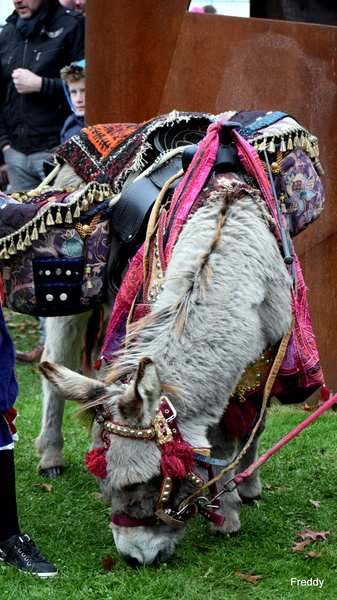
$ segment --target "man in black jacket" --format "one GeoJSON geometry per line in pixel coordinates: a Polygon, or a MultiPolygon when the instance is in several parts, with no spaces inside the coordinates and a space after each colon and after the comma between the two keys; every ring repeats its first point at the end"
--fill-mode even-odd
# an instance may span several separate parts
{"type": "Polygon", "coordinates": [[[0,118],[0,149],[3,153],[7,168],[12,191],[35,189],[44,178],[42,165],[44,160],[59,146],[60,132],[64,122],[70,112],[59,75],[61,68],[73,62],[84,58],[84,30],[85,18],[75,11],[68,10],[56,0],[13,0],[15,11],[8,17],[6,25],[0,35],[0,54],[2,69],[0,85],[1,91],[0,118]]]}

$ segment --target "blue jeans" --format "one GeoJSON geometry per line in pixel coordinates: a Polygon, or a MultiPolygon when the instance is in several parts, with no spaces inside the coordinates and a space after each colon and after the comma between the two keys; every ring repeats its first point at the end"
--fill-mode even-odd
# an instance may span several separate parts
{"type": "Polygon", "coordinates": [[[2,153],[7,167],[8,176],[12,192],[19,191],[26,191],[34,189],[39,186],[41,182],[45,179],[43,168],[43,163],[46,158],[55,152],[57,147],[52,148],[42,151],[26,155],[10,147],[2,153]]]}

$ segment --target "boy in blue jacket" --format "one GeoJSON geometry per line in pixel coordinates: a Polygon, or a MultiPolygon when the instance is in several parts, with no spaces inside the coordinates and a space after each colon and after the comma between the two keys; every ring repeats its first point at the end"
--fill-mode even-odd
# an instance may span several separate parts
{"type": "Polygon", "coordinates": [[[60,138],[61,144],[80,131],[85,126],[84,122],[85,110],[85,60],[81,60],[63,68],[60,72],[61,78],[63,85],[64,91],[71,109],[72,113],[66,120],[61,131],[60,138]]]}

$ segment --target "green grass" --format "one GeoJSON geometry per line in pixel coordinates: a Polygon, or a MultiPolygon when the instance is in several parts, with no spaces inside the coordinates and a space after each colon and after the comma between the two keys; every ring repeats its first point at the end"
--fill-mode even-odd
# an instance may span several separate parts
{"type": "MultiPolygon", "coordinates": [[[[211,537],[206,523],[199,516],[189,523],[186,534],[168,564],[133,571],[117,554],[109,526],[111,509],[95,497],[96,483],[84,467],[83,458],[90,442],[86,430],[70,418],[75,409],[72,404],[67,405],[64,423],[66,468],[63,476],[52,481],[39,477],[36,472],[37,459],[34,448],[34,439],[39,433],[41,412],[41,383],[34,366],[17,365],[20,391],[16,406],[20,414],[18,424],[20,439],[16,446],[17,493],[21,528],[34,539],[39,549],[53,561],[59,570],[58,578],[42,581],[0,562],[0,600],[29,600],[40,598],[46,600],[170,600],[175,597],[181,600],[286,600],[309,599],[331,600],[337,597],[337,502],[336,437],[337,413],[329,410],[269,460],[260,470],[264,489],[262,498],[252,506],[244,506],[241,513],[242,531],[238,537],[221,539],[211,537]],[[299,552],[292,552],[293,543],[302,541],[297,533],[307,527],[314,531],[330,531],[327,539],[314,542],[299,552]],[[316,579],[325,580],[322,588],[290,585],[290,577],[301,580],[316,579]],[[235,571],[263,576],[256,585],[236,577],[235,571]],[[116,565],[110,572],[104,569],[102,561],[108,554],[116,559],[116,565]],[[323,553],[315,558],[306,557],[310,550],[323,553]],[[46,491],[45,483],[52,483],[52,491],[46,491]],[[309,499],[321,502],[317,509],[309,499]]],[[[300,407],[272,405],[267,426],[262,440],[261,453],[266,451],[308,415],[300,407]]],[[[30,349],[36,340],[35,319],[12,315],[7,311],[10,324],[14,322],[21,328],[9,328],[20,350],[30,349]]]]}

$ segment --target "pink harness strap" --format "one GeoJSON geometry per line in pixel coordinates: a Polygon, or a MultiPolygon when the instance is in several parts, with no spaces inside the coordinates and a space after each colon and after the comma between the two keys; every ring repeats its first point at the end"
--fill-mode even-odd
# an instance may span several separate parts
{"type": "Polygon", "coordinates": [[[337,394],[335,394],[313,413],[294,429],[284,437],[275,445],[253,463],[243,472],[235,476],[233,480],[236,485],[239,485],[248,478],[275,453],[304,429],[337,401],[337,394]]]}

